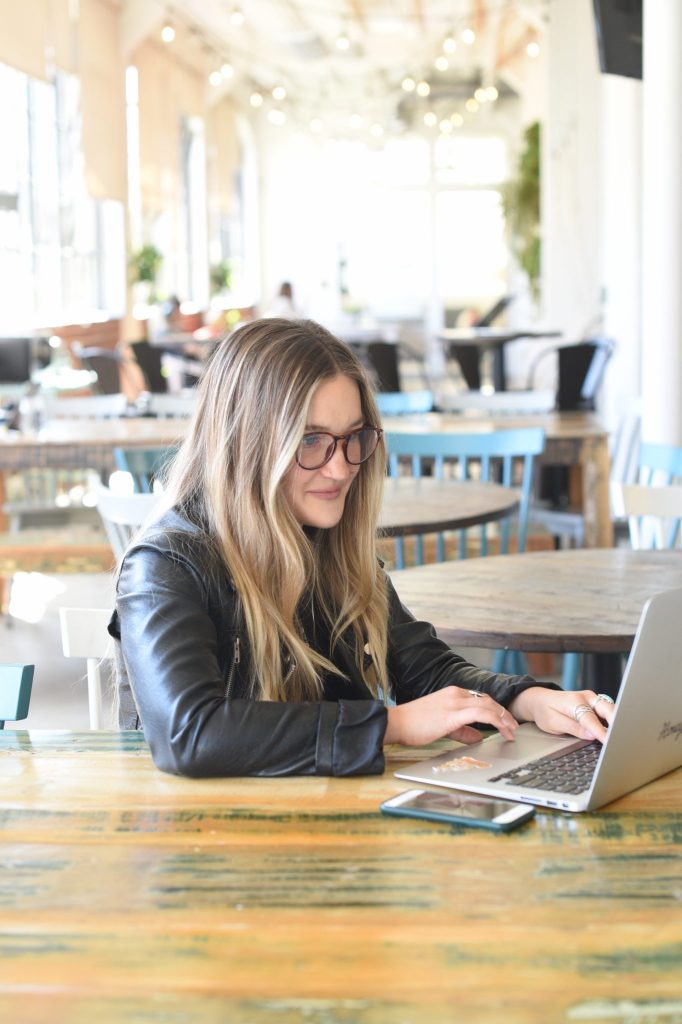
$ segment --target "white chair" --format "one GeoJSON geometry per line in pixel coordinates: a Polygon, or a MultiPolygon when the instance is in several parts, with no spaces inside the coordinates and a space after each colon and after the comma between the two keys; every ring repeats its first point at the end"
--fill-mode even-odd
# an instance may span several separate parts
{"type": "Polygon", "coordinates": [[[664,549],[680,545],[680,523],[682,519],[682,486],[677,485],[661,486],[651,486],[639,484],[621,485],[622,507],[627,518],[631,547],[636,550],[648,548],[664,549]]]}
{"type": "Polygon", "coordinates": [[[74,398],[63,398],[56,396],[46,396],[45,405],[45,412],[47,420],[60,419],[82,418],[89,419],[116,418],[125,416],[128,403],[124,393],[78,397],[74,398]]]}
{"type": "Polygon", "coordinates": [[[147,408],[147,412],[159,418],[191,417],[194,413],[197,402],[196,393],[191,392],[187,394],[150,394],[147,408]]]}
{"type": "Polygon", "coordinates": [[[107,631],[107,626],[111,613],[111,609],[78,608],[60,607],[59,611],[62,647],[64,657],[86,658],[90,729],[98,729],[102,728],[102,685],[100,668],[101,660],[113,657],[113,642],[107,631]]]}
{"type": "Polygon", "coordinates": [[[122,557],[132,536],[152,515],[161,498],[159,493],[116,494],[104,486],[97,490],[97,509],[117,560],[122,557]]]}

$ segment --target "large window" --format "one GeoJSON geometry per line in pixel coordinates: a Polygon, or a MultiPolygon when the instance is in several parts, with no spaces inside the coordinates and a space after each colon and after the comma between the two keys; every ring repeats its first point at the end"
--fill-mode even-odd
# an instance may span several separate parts
{"type": "Polygon", "coordinates": [[[0,95],[4,96],[0,112],[0,219],[0,325],[11,329],[80,320],[93,315],[121,316],[125,307],[125,252],[123,208],[119,202],[93,199],[86,190],[81,138],[79,81],[73,76],[58,72],[53,82],[39,81],[0,63],[0,95]]]}

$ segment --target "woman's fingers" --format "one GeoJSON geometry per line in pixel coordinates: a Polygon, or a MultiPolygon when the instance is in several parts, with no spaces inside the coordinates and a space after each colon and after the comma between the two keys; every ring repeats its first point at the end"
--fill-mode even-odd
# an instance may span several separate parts
{"type": "Polygon", "coordinates": [[[497,729],[507,740],[513,740],[515,731],[518,727],[518,723],[512,714],[489,696],[478,691],[463,691],[454,687],[442,692],[448,693],[452,702],[452,709],[450,713],[454,725],[453,732],[458,728],[470,726],[474,723],[485,724],[497,729]]]}

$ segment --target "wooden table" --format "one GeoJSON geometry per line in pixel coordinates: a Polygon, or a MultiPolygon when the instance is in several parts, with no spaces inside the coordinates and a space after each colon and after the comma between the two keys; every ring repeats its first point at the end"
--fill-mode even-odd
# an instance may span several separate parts
{"type": "Polygon", "coordinates": [[[519,496],[517,491],[500,485],[473,481],[442,481],[431,478],[416,478],[387,478],[385,485],[380,525],[383,536],[394,537],[460,529],[501,519],[519,507],[519,496]]]}
{"type": "Polygon", "coordinates": [[[440,637],[453,646],[549,652],[603,653],[629,652],[644,602],[655,593],[682,586],[682,551],[634,551],[624,548],[546,551],[445,562],[390,573],[402,602],[418,617],[433,623],[440,637]]]}
{"type": "Polygon", "coordinates": [[[484,415],[474,411],[473,414],[426,413],[383,418],[382,424],[387,431],[442,432],[460,432],[473,431],[486,432],[523,427],[540,427],[545,431],[546,441],[545,450],[538,460],[540,464],[570,466],[575,473],[574,488],[585,519],[585,544],[591,547],[610,547],[613,542],[613,530],[610,511],[609,494],[610,461],[607,431],[595,413],[573,412],[540,413],[524,415],[484,415]]]}
{"type": "Polygon", "coordinates": [[[0,1017],[13,1024],[119,1023],[124,1021],[267,1024],[346,1022],[354,1024],[431,1024],[448,1021],[538,1024],[559,1021],[675,1021],[682,1012],[682,980],[679,951],[682,940],[682,769],[594,813],[571,816],[540,809],[533,822],[507,835],[381,816],[379,802],[407,787],[391,773],[430,752],[389,748],[386,775],[351,779],[314,778],[189,780],[162,774],[153,767],[143,737],[135,733],[0,732],[2,843],[2,956],[0,960],[0,1017]]]}

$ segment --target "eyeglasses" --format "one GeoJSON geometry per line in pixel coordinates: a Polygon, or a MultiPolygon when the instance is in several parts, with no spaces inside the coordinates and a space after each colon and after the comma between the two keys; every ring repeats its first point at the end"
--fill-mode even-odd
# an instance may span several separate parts
{"type": "Polygon", "coordinates": [[[305,434],[295,456],[296,461],[301,468],[308,470],[316,470],[328,463],[334,456],[338,443],[341,442],[345,459],[351,465],[360,465],[371,457],[378,445],[384,430],[370,426],[364,426],[348,434],[339,436],[326,432],[318,432],[305,434]]]}

